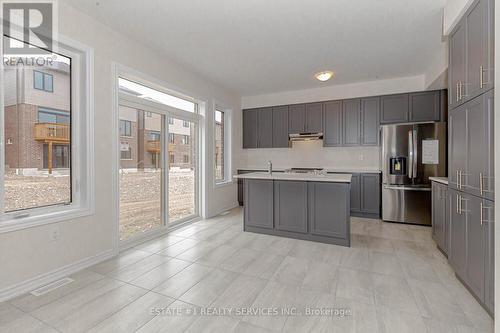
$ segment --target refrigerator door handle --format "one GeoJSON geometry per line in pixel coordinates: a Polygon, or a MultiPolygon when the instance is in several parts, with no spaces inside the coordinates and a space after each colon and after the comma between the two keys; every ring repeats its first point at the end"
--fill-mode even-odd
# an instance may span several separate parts
{"type": "Polygon", "coordinates": [[[418,160],[418,150],[417,133],[417,129],[413,130],[413,155],[412,159],[413,163],[413,170],[412,175],[413,173],[413,178],[417,178],[417,174],[418,164],[417,166],[418,160]]]}
{"type": "Polygon", "coordinates": [[[413,164],[414,166],[413,159],[413,139],[412,130],[411,130],[409,131],[408,132],[408,154],[409,158],[408,169],[408,176],[409,178],[413,178],[413,164]]]}

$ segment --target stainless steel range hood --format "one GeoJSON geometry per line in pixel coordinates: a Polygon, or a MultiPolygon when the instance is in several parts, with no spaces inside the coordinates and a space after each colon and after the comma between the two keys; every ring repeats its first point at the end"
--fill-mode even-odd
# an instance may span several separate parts
{"type": "Polygon", "coordinates": [[[301,133],[289,134],[289,140],[292,141],[304,141],[315,140],[319,140],[323,139],[323,133],[319,132],[321,133],[301,133]]]}

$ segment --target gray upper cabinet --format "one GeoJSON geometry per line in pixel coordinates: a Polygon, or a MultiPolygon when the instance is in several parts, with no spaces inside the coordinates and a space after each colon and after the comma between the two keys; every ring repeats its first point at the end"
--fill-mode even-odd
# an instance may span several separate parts
{"type": "Polygon", "coordinates": [[[307,204],[308,200],[307,182],[301,181],[274,181],[274,201],[275,209],[274,213],[275,229],[285,231],[304,233],[308,232],[307,226],[308,214],[307,204]]]}
{"type": "Polygon", "coordinates": [[[349,235],[350,231],[345,229],[350,225],[346,222],[350,217],[339,212],[345,212],[349,210],[349,197],[347,192],[349,188],[343,184],[320,182],[308,182],[308,204],[309,228],[311,234],[347,239],[345,235],[349,235]]]}
{"type": "Polygon", "coordinates": [[[380,210],[380,174],[361,174],[360,180],[361,190],[360,194],[361,201],[361,205],[360,209],[362,213],[375,214],[379,214],[380,210]]]}
{"type": "Polygon", "coordinates": [[[360,99],[351,99],[349,100],[344,100],[343,103],[343,146],[355,146],[360,145],[361,141],[360,124],[360,107],[361,103],[360,99]]]}
{"type": "Polygon", "coordinates": [[[306,105],[306,121],[305,132],[316,133],[323,132],[323,103],[311,103],[306,105]]]}
{"type": "Polygon", "coordinates": [[[290,134],[302,133],[305,132],[306,127],[305,124],[306,119],[305,112],[305,105],[301,104],[299,105],[290,105],[289,107],[289,111],[288,115],[289,119],[289,124],[288,129],[290,134]]]}
{"type": "Polygon", "coordinates": [[[324,136],[323,145],[328,147],[341,146],[342,144],[342,101],[333,101],[329,102],[324,102],[324,136]]]}
{"type": "Polygon", "coordinates": [[[273,148],[289,148],[288,125],[288,106],[280,106],[278,107],[273,107],[273,120],[272,118],[273,129],[272,133],[273,137],[273,145],[272,143],[273,148]]]}
{"type": "Polygon", "coordinates": [[[379,142],[380,114],[380,97],[373,97],[371,98],[365,98],[361,99],[361,108],[360,123],[361,141],[361,145],[366,146],[378,146],[379,142]]]}
{"type": "Polygon", "coordinates": [[[257,115],[258,109],[249,109],[243,111],[243,148],[257,148],[257,121],[258,113],[257,115]]]}
{"type": "Polygon", "coordinates": [[[273,115],[272,108],[263,108],[258,110],[257,115],[258,113],[257,130],[257,148],[269,148],[273,147],[273,115]]]}
{"type": "Polygon", "coordinates": [[[466,47],[466,83],[463,88],[466,99],[471,99],[492,88],[493,70],[493,60],[492,56],[493,42],[493,26],[492,21],[493,5],[492,0],[476,0],[471,6],[464,16],[462,25],[465,25],[466,47]]]}
{"type": "Polygon", "coordinates": [[[426,121],[439,121],[441,117],[440,97],[441,91],[425,91],[427,92],[411,93],[409,96],[409,117],[408,117],[411,122],[426,121]]]}
{"type": "Polygon", "coordinates": [[[451,111],[449,115],[448,127],[449,147],[449,171],[448,173],[449,187],[455,189],[461,189],[460,184],[463,180],[461,174],[465,174],[467,156],[466,152],[467,140],[466,124],[467,120],[467,114],[465,106],[462,106],[451,111]]]}
{"type": "Polygon", "coordinates": [[[380,122],[383,124],[409,122],[409,94],[398,94],[396,95],[389,95],[381,97],[381,118],[380,122]]]}
{"type": "Polygon", "coordinates": [[[465,25],[460,21],[449,36],[449,95],[449,107],[452,108],[462,103],[463,88],[465,81],[466,46],[465,31],[465,25]]]}
{"type": "Polygon", "coordinates": [[[273,229],[273,217],[274,213],[273,196],[273,182],[265,180],[244,180],[244,205],[245,225],[270,229],[273,229]]]}

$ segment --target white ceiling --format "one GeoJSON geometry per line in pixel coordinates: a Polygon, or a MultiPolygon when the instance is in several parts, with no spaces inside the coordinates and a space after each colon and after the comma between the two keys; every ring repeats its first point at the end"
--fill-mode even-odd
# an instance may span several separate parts
{"type": "Polygon", "coordinates": [[[111,27],[144,43],[190,69],[244,96],[340,84],[423,74],[443,47],[442,34],[442,14],[446,0],[219,0],[65,0],[71,4],[111,27]],[[314,74],[322,70],[332,70],[336,72],[335,78],[325,84],[314,80],[314,74]]]}

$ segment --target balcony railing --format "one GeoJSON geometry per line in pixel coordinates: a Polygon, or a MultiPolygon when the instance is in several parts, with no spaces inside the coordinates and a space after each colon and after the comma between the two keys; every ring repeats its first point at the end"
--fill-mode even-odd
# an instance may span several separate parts
{"type": "Polygon", "coordinates": [[[36,123],[34,126],[34,136],[35,140],[40,141],[48,142],[69,143],[70,141],[70,127],[68,124],[48,123],[36,123]]]}
{"type": "MultiPolygon", "coordinates": [[[[146,150],[151,153],[160,153],[161,151],[161,142],[158,140],[148,140],[146,143],[146,150]]],[[[174,150],[174,148],[175,144],[171,143],[170,142],[168,146],[169,152],[170,152],[174,150]]]]}

